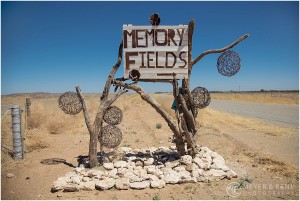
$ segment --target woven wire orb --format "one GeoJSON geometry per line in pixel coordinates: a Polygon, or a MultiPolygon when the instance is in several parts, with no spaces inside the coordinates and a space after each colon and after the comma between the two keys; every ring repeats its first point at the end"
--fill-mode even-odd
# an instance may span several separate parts
{"type": "Polygon", "coordinates": [[[210,104],[211,100],[210,94],[206,88],[202,87],[197,87],[191,91],[191,94],[194,106],[201,109],[206,107],[210,104]]]}
{"type": "Polygon", "coordinates": [[[121,109],[119,109],[119,108],[115,106],[110,106],[112,107],[109,107],[104,115],[104,120],[106,123],[111,125],[115,125],[119,124],[122,120],[123,116],[121,109]]]}
{"type": "Polygon", "coordinates": [[[217,61],[217,68],[219,73],[225,76],[229,76],[228,77],[235,75],[240,69],[240,58],[237,53],[231,50],[227,50],[220,55],[217,61]]]}
{"type": "Polygon", "coordinates": [[[74,115],[78,114],[82,109],[82,105],[80,100],[77,94],[78,93],[72,92],[66,92],[60,96],[58,100],[59,106],[63,111],[63,112],[67,114],[74,115]]]}
{"type": "Polygon", "coordinates": [[[122,134],[121,130],[117,127],[113,125],[108,125],[103,127],[102,128],[100,133],[98,136],[99,142],[100,142],[102,146],[104,146],[108,148],[114,148],[118,146],[121,142],[122,138],[122,134]]]}

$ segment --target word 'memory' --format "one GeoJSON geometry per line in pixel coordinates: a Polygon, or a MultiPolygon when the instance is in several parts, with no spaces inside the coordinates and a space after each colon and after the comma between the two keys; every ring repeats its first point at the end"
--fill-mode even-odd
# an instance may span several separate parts
{"type": "Polygon", "coordinates": [[[169,79],[174,75],[178,80],[188,76],[188,33],[186,25],[174,26],[139,26],[123,25],[123,41],[124,63],[124,77],[128,78],[130,71],[134,69],[139,71],[141,75],[141,79],[169,79]]]}

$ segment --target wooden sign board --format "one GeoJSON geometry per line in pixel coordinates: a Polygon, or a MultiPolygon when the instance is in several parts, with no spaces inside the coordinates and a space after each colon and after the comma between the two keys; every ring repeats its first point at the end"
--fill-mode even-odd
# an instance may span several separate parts
{"type": "Polygon", "coordinates": [[[139,26],[123,25],[123,39],[124,77],[129,79],[129,72],[134,69],[139,71],[141,75],[139,79],[147,80],[148,79],[173,79],[174,75],[176,79],[188,78],[188,25],[172,26],[139,26]]]}

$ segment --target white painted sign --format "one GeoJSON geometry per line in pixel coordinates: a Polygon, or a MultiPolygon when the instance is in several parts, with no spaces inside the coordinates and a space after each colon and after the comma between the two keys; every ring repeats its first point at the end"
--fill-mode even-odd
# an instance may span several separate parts
{"type": "Polygon", "coordinates": [[[129,79],[129,72],[133,70],[138,70],[140,74],[140,79],[173,79],[173,75],[178,79],[188,78],[188,25],[172,26],[139,26],[123,25],[123,37],[124,71],[124,77],[129,79]]]}

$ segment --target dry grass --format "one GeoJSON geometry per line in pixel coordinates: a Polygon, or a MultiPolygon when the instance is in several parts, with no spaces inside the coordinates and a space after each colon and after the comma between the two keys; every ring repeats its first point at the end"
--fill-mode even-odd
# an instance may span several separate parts
{"type": "Polygon", "coordinates": [[[233,93],[227,92],[225,93],[211,93],[211,98],[213,99],[228,100],[242,101],[249,102],[264,103],[285,104],[299,104],[299,93],[297,92],[265,92],[241,93],[233,93]]]}

